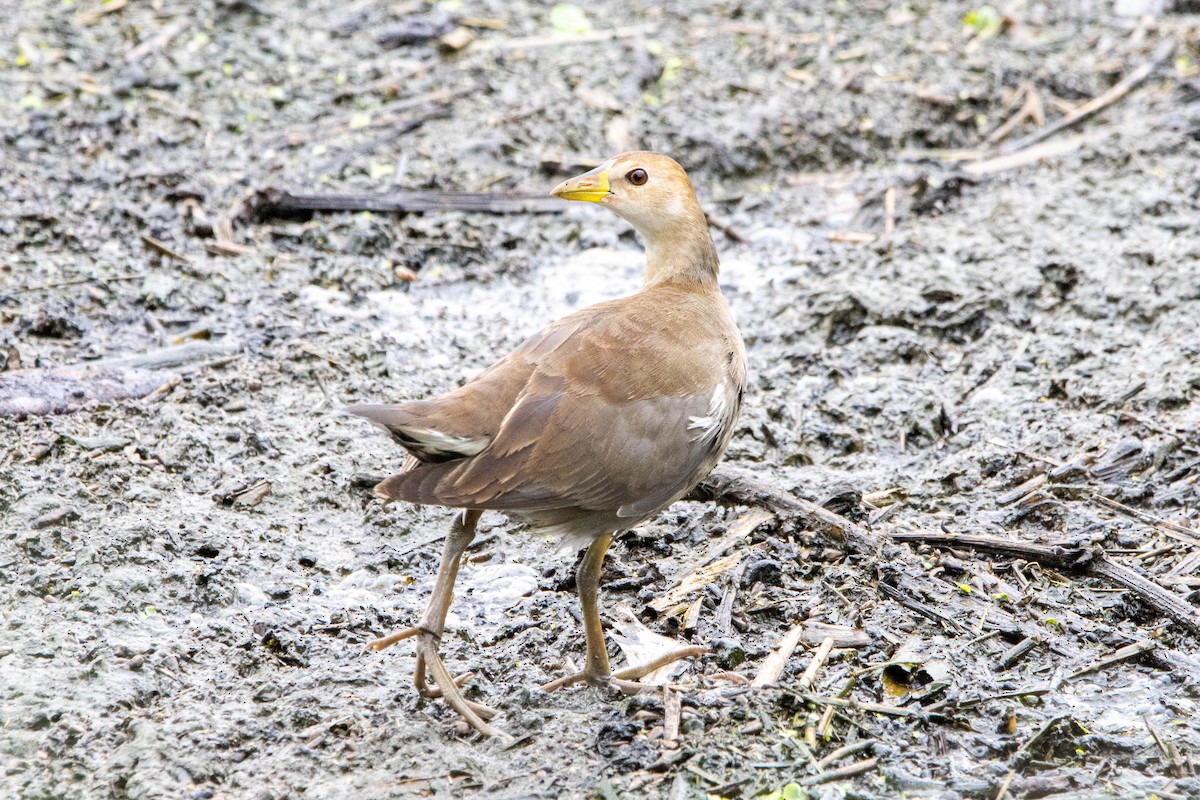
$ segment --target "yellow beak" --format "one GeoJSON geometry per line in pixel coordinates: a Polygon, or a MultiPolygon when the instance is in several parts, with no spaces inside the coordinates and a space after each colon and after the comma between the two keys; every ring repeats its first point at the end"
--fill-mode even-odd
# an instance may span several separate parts
{"type": "Polygon", "coordinates": [[[560,183],[551,193],[553,196],[568,200],[592,202],[600,202],[610,195],[609,181],[607,171],[602,167],[560,183]]]}

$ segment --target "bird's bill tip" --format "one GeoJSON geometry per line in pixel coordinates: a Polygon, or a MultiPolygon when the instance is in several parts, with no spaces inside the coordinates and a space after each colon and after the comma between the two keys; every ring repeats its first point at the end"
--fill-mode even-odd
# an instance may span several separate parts
{"type": "Polygon", "coordinates": [[[566,200],[592,202],[600,202],[611,194],[607,170],[603,166],[582,175],[563,181],[550,193],[554,196],[566,200]]]}

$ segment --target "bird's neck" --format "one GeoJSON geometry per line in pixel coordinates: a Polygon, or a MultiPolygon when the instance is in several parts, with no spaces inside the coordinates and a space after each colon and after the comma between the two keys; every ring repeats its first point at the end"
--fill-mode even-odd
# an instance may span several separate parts
{"type": "Polygon", "coordinates": [[[642,289],[668,284],[696,286],[715,289],[718,284],[719,258],[703,213],[698,211],[698,219],[691,219],[664,235],[642,234],[646,245],[647,265],[642,289]]]}

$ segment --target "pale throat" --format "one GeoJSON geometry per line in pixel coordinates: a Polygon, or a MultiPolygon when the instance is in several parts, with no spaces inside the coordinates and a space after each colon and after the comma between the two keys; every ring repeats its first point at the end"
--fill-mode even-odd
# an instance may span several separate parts
{"type": "Polygon", "coordinates": [[[639,231],[645,243],[647,262],[643,288],[667,282],[695,283],[715,286],[719,269],[719,259],[703,213],[697,207],[694,214],[689,214],[680,224],[673,226],[666,231],[639,231]]]}

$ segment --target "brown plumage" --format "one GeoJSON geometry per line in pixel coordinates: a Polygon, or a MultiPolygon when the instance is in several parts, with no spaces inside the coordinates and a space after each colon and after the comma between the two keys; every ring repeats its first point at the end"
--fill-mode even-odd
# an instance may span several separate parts
{"type": "MultiPolygon", "coordinates": [[[[705,217],[685,172],[674,160],[656,153],[636,152],[617,156],[591,172],[559,185],[555,196],[602,203],[634,225],[646,242],[647,268],[642,289],[630,296],[589,307],[552,323],[461,388],[433,398],[394,405],[358,405],[347,410],[382,426],[412,454],[400,473],[380,483],[375,492],[388,499],[468,509],[449,541],[441,573],[454,573],[481,510],[497,510],[529,523],[533,528],[561,537],[566,548],[590,547],[578,577],[588,636],[588,665],[584,672],[549,687],[584,680],[595,683],[610,677],[595,600],[600,564],[613,534],[634,527],[685,494],[711,470],[728,444],[741,406],[746,378],[743,343],[717,285],[718,260],[705,217]]],[[[449,597],[453,574],[441,575],[423,623],[398,635],[440,634],[449,597]]],[[[472,706],[444,682],[435,646],[418,652],[428,661],[446,698],[481,731],[497,733],[459,705],[472,706]]],[[[418,686],[425,687],[418,663],[418,686]]]]}

